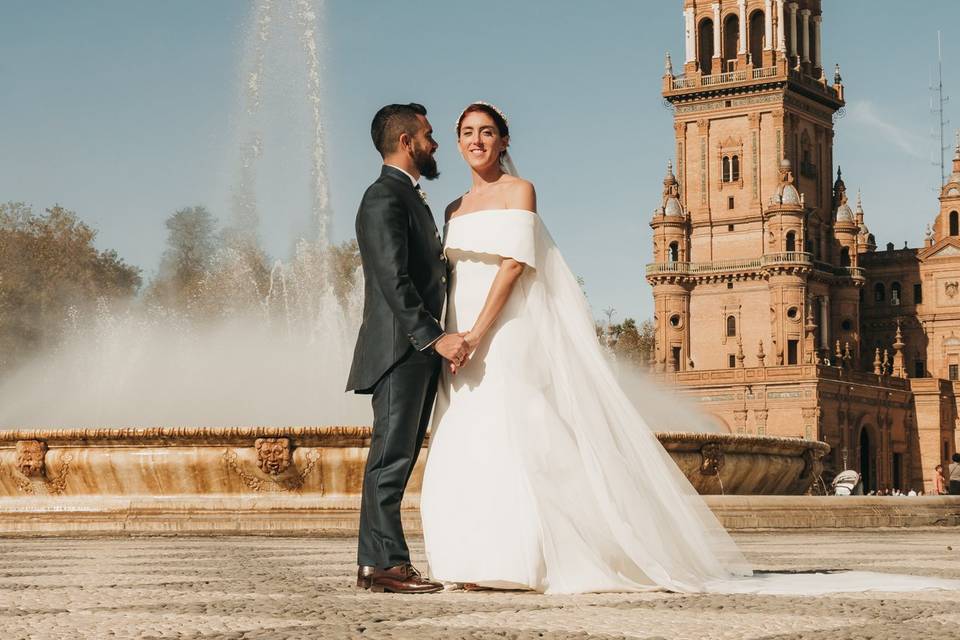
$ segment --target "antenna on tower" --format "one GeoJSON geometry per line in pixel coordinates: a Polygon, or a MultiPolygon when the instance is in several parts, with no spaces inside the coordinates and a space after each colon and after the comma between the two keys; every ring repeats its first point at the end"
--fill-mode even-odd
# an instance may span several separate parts
{"type": "MultiPolygon", "coordinates": [[[[943,90],[942,63],[942,35],[940,30],[937,31],[938,47],[938,81],[935,87],[931,80],[930,91],[936,94],[931,100],[931,111],[937,115],[939,145],[938,150],[940,173],[940,181],[937,186],[937,190],[941,189],[946,179],[946,167],[944,159],[944,151],[948,149],[949,145],[945,145],[944,134],[946,126],[949,122],[945,117],[945,111],[944,106],[949,101],[949,97],[944,95],[943,90]],[[932,106],[935,99],[936,107],[932,106]]],[[[934,165],[939,164],[934,161],[934,165]]]]}

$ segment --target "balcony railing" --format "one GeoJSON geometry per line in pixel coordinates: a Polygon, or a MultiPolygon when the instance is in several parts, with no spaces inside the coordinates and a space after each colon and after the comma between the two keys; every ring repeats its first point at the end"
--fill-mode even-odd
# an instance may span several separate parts
{"type": "Polygon", "coordinates": [[[758,80],[778,78],[789,79],[818,92],[835,99],[839,97],[835,87],[795,69],[785,69],[779,66],[765,68],[745,69],[709,75],[694,74],[673,77],[670,82],[670,89],[674,91],[692,89],[700,87],[715,87],[753,80],[758,80]]]}
{"type": "Polygon", "coordinates": [[[672,90],[689,89],[701,86],[715,86],[745,81],[751,78],[755,80],[778,76],[778,67],[770,67],[759,69],[753,69],[749,75],[747,70],[740,70],[718,74],[706,75],[679,76],[672,79],[671,84],[672,90]]]}
{"type": "Polygon", "coordinates": [[[646,275],[651,276],[672,274],[685,275],[705,275],[709,274],[759,270],[765,267],[785,265],[796,265],[811,266],[821,271],[844,277],[863,278],[864,270],[859,267],[837,267],[825,262],[813,260],[811,254],[806,252],[781,252],[766,254],[758,258],[746,259],[737,259],[707,262],[675,262],[650,263],[646,265],[646,275]]]}
{"type": "Polygon", "coordinates": [[[775,77],[777,74],[777,67],[769,67],[767,68],[753,69],[752,74],[752,79],[761,79],[771,77],[775,77]]]}
{"type": "Polygon", "coordinates": [[[797,252],[786,252],[766,254],[762,255],[762,262],[763,266],[778,264],[795,263],[808,265],[812,265],[813,263],[811,254],[804,252],[797,252]]]}

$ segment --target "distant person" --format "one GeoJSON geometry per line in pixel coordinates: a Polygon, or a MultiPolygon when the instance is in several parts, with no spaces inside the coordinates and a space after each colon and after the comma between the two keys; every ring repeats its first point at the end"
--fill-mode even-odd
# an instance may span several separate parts
{"type": "Polygon", "coordinates": [[[915,497],[918,495],[916,490],[912,489],[910,489],[907,494],[908,497],[915,497]]]}
{"type": "Polygon", "coordinates": [[[943,495],[947,494],[946,484],[943,472],[943,466],[939,464],[935,466],[934,487],[934,495],[943,495]]]}
{"type": "Polygon", "coordinates": [[[949,480],[949,495],[960,495],[960,453],[954,453],[952,456],[952,462],[949,466],[949,472],[948,476],[949,480]]]}

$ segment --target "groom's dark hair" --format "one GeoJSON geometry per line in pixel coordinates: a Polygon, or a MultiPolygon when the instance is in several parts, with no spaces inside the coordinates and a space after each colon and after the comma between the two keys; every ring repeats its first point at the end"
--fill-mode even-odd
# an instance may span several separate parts
{"type": "Polygon", "coordinates": [[[427,116],[427,110],[423,105],[415,103],[407,104],[392,104],[382,107],[374,116],[371,126],[371,134],[375,147],[383,157],[396,150],[398,140],[401,133],[407,133],[411,138],[417,134],[420,124],[417,118],[418,115],[427,116]]]}

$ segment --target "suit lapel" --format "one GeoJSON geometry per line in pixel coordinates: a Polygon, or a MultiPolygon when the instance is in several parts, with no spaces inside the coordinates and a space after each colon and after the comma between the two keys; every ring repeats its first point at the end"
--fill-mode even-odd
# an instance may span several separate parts
{"type": "Polygon", "coordinates": [[[414,214],[420,216],[421,222],[428,235],[433,235],[439,248],[442,244],[440,236],[433,214],[425,200],[423,199],[411,183],[410,178],[407,174],[391,166],[383,165],[382,169],[381,176],[397,180],[405,187],[405,193],[408,200],[412,200],[413,210],[420,212],[414,214]]]}

